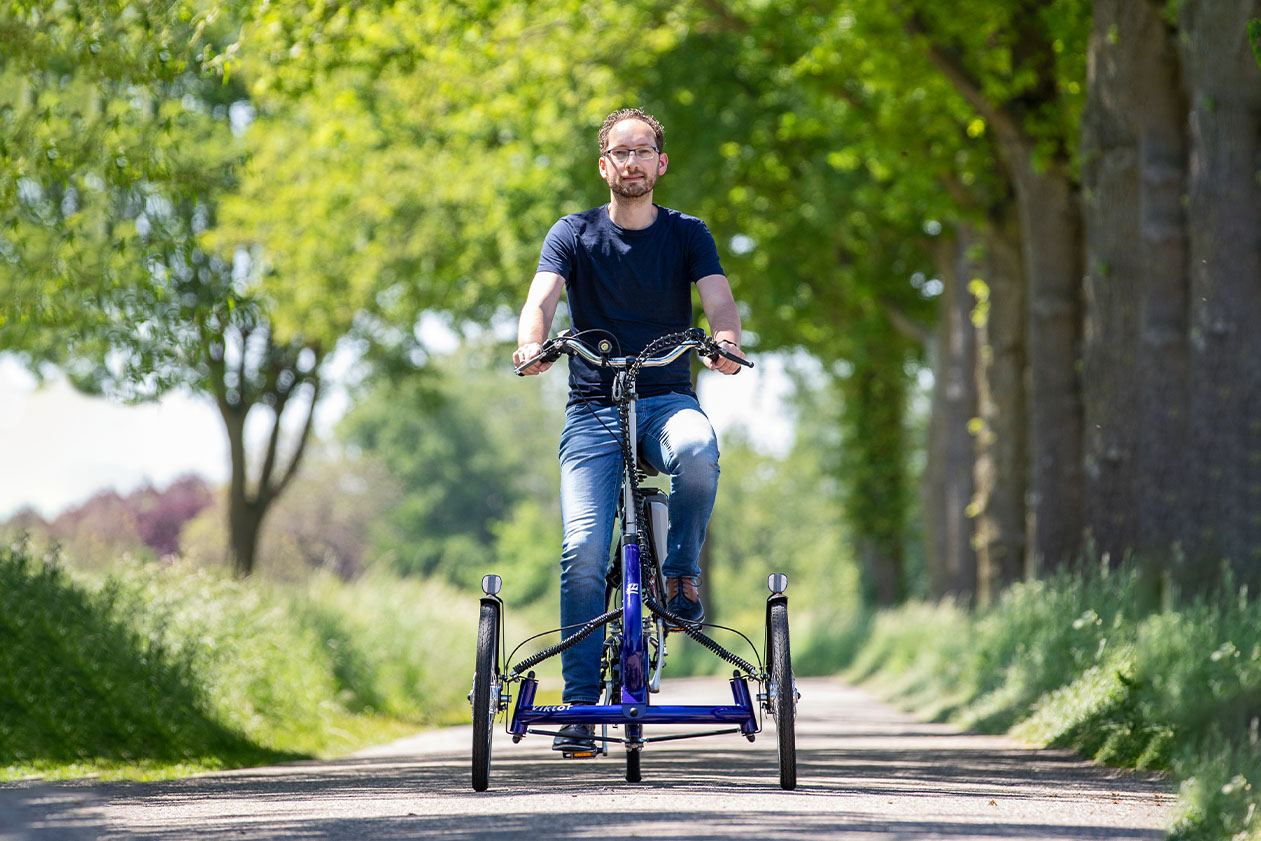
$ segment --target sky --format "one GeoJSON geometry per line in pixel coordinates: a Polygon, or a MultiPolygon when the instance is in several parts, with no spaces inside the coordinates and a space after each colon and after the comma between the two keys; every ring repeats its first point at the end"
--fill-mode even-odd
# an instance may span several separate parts
{"type": "MultiPolygon", "coordinates": [[[[148,482],[162,488],[184,473],[197,473],[215,484],[227,480],[227,440],[216,409],[207,399],[175,393],[154,404],[127,406],[80,394],[61,378],[39,385],[15,360],[0,355],[0,520],[29,505],[47,518],[107,487],[125,493],[148,482]]],[[[769,451],[784,451],[791,442],[792,429],[785,404],[791,389],[784,358],[772,354],[758,360],[758,367],[730,378],[706,372],[700,382],[700,398],[720,437],[735,424],[743,425],[769,451]]],[[[343,392],[333,387],[317,413],[316,433],[328,435],[349,404],[343,392]]],[[[557,366],[551,375],[564,376],[563,366],[557,366]]],[[[263,434],[260,422],[253,437],[263,434]]]]}

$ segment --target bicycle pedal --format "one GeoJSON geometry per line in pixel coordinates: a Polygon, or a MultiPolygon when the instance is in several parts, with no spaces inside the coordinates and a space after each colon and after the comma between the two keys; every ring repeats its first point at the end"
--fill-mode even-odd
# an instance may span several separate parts
{"type": "Polygon", "coordinates": [[[563,751],[562,755],[564,759],[594,759],[599,755],[599,751],[563,751]]]}

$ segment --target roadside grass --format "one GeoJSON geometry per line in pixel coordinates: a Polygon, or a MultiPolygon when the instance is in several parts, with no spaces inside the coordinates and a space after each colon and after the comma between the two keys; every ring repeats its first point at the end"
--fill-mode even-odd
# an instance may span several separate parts
{"type": "Polygon", "coordinates": [[[1173,604],[1163,603],[1158,584],[1132,565],[1118,570],[1099,569],[1016,585],[989,609],[973,613],[949,603],[916,603],[853,620],[863,638],[844,673],[920,714],[983,732],[1007,732],[1029,743],[1067,748],[1109,765],[1169,772],[1182,786],[1172,837],[1181,841],[1261,839],[1261,754],[1257,725],[1261,714],[1261,604],[1227,584],[1217,593],[1173,604]]]}
{"type": "Polygon", "coordinates": [[[114,778],[154,778],[342,753],[434,725],[463,720],[472,655],[477,601],[436,583],[373,578],[350,584],[320,578],[302,587],[237,582],[180,564],[121,563],[102,578],[69,572],[53,556],[37,555],[21,543],[0,548],[0,778],[100,776],[114,778]]]}

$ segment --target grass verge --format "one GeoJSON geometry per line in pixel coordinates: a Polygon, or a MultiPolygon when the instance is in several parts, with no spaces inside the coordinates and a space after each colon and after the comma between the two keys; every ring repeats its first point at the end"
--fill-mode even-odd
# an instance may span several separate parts
{"type": "Polygon", "coordinates": [[[1184,841],[1261,839],[1261,750],[1258,746],[1258,722],[1261,715],[1261,604],[1230,588],[1177,605],[1162,604],[1158,587],[1134,567],[1023,583],[1012,588],[992,608],[975,614],[952,605],[915,603],[854,621],[864,636],[846,672],[851,679],[873,683],[885,695],[926,716],[986,732],[1008,732],[1030,743],[1068,748],[1110,765],[1167,771],[1182,785],[1172,837],[1184,841]]]}
{"type": "Polygon", "coordinates": [[[123,565],[102,579],[83,578],[21,545],[0,548],[0,779],[86,776],[153,778],[341,753],[416,731],[419,726],[459,721],[465,713],[466,675],[471,664],[476,603],[434,583],[371,579],[348,585],[321,578],[301,588],[237,582],[178,565],[123,565]]]}

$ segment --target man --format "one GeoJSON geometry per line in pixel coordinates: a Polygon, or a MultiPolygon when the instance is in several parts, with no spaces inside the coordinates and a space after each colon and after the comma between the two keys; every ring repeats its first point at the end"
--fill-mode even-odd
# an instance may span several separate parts
{"type": "MultiPolygon", "coordinates": [[[[520,318],[516,366],[536,357],[548,334],[562,290],[566,292],[575,331],[604,330],[617,340],[615,355],[634,355],[659,336],[692,326],[691,286],[695,284],[714,338],[733,354],[740,355],[740,319],[711,234],[700,220],[653,203],[653,189],[668,167],[662,127],[654,117],[638,109],[622,109],[608,116],[599,131],[598,172],[611,191],[608,205],[562,218],[550,229],[520,318]]],[[[561,563],[561,621],[569,633],[605,611],[605,577],[620,480],[621,450],[609,430],[618,430],[619,420],[611,398],[612,371],[570,357],[570,397],[560,444],[563,539],[561,563]]],[[[691,622],[702,620],[699,556],[716,495],[719,467],[715,435],[691,388],[688,356],[666,367],[643,369],[638,380],[638,434],[641,457],[671,478],[669,548],[663,564],[668,609],[691,622]]],[[[562,654],[565,703],[596,704],[600,695],[599,674],[602,634],[595,634],[562,654]]],[[[568,725],[554,741],[553,749],[572,752],[594,749],[591,725],[568,725]]],[[[741,370],[736,362],[721,357],[702,363],[728,376],[741,370]]],[[[533,375],[549,369],[550,363],[537,363],[524,372],[533,375]]]]}

